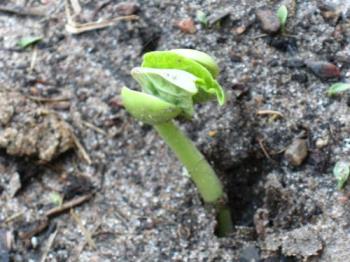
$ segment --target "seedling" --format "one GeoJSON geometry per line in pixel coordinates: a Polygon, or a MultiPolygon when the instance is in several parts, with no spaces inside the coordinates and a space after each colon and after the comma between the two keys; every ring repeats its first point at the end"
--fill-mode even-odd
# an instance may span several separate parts
{"type": "Polygon", "coordinates": [[[286,6],[285,5],[281,5],[278,9],[276,13],[278,18],[280,22],[281,28],[281,32],[284,33],[285,33],[285,28],[288,16],[288,10],[286,6]]]}
{"type": "Polygon", "coordinates": [[[337,162],[335,166],[334,165],[333,173],[337,181],[337,185],[338,189],[343,189],[346,184],[350,174],[350,164],[346,162],[342,161],[338,161],[340,162],[337,162]]]}
{"type": "Polygon", "coordinates": [[[43,38],[41,37],[26,37],[21,39],[17,42],[17,46],[18,46],[23,49],[27,48],[36,44],[43,40],[43,38]]]}
{"type": "Polygon", "coordinates": [[[196,13],[196,18],[205,28],[208,27],[208,18],[207,16],[203,11],[199,10],[196,13]]]}
{"type": "Polygon", "coordinates": [[[340,93],[342,93],[350,89],[350,83],[343,83],[339,82],[332,85],[330,87],[327,91],[327,94],[330,96],[334,96],[340,93]]]}
{"type": "Polygon", "coordinates": [[[225,94],[222,88],[215,79],[219,72],[218,64],[207,54],[199,51],[187,49],[177,49],[169,51],[157,51],[144,54],[142,66],[131,70],[132,77],[142,86],[142,92],[134,91],[124,87],[121,93],[123,104],[128,112],[137,119],[152,125],[166,142],[186,168],[191,178],[197,187],[200,194],[205,203],[213,204],[216,208],[218,213],[218,235],[225,235],[232,230],[232,225],[230,213],[225,203],[225,196],[222,184],[213,169],[202,154],[172,120],[177,117],[191,118],[194,113],[194,104],[208,101],[216,98],[221,106],[225,103],[225,94]]]}

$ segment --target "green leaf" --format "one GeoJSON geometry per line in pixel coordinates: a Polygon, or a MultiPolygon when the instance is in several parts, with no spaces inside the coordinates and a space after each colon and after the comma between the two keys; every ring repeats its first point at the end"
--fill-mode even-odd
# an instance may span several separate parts
{"type": "Polygon", "coordinates": [[[42,41],[43,38],[41,37],[26,37],[21,39],[17,42],[17,46],[19,46],[19,47],[24,49],[28,47],[36,44],[41,41],[42,41]]]}
{"type": "Polygon", "coordinates": [[[216,97],[220,105],[223,105],[225,101],[225,94],[222,88],[214,78],[207,68],[206,68],[195,60],[188,58],[173,51],[154,51],[144,55],[143,59],[142,67],[156,68],[161,69],[174,69],[183,70],[194,75],[202,81],[197,81],[197,87],[199,88],[199,92],[193,97],[194,102],[202,102],[210,100],[216,97]]]}
{"type": "Polygon", "coordinates": [[[278,9],[276,14],[279,19],[281,26],[283,32],[287,21],[288,15],[288,10],[286,6],[285,5],[281,5],[278,9]]]}
{"type": "Polygon", "coordinates": [[[153,68],[137,67],[132,70],[131,73],[135,80],[139,81],[138,82],[146,93],[151,94],[157,97],[182,109],[185,116],[190,118],[193,114],[194,111],[193,106],[193,97],[198,91],[196,84],[197,81],[201,81],[197,77],[185,71],[176,69],[157,69],[153,68]]]}
{"type": "Polygon", "coordinates": [[[343,189],[349,177],[350,173],[350,169],[349,164],[348,162],[340,161],[339,162],[338,161],[334,167],[333,172],[333,173],[337,181],[337,185],[338,189],[343,189]]]}
{"type": "Polygon", "coordinates": [[[203,11],[199,10],[196,13],[196,19],[205,27],[209,26],[208,25],[208,18],[207,16],[203,11]]]}
{"type": "Polygon", "coordinates": [[[170,50],[170,51],[178,54],[187,58],[191,59],[205,67],[212,75],[215,79],[218,75],[220,70],[217,64],[213,58],[207,54],[203,52],[195,50],[189,49],[172,49],[174,50],[170,50]]]}
{"type": "Polygon", "coordinates": [[[152,125],[161,123],[166,122],[178,116],[181,112],[180,108],[155,96],[140,92],[136,91],[123,87],[121,92],[121,96],[123,104],[127,111],[137,119],[144,122],[152,125]]]}
{"type": "Polygon", "coordinates": [[[327,93],[329,96],[333,96],[343,92],[350,89],[350,83],[336,83],[332,85],[327,91],[327,93]]]}

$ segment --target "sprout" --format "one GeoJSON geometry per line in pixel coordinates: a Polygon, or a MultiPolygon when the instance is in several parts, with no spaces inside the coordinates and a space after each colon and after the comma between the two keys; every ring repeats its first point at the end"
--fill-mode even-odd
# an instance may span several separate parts
{"type": "Polygon", "coordinates": [[[203,11],[199,10],[196,13],[196,19],[205,27],[209,26],[208,25],[208,18],[207,16],[203,11]]]}
{"type": "Polygon", "coordinates": [[[339,162],[338,161],[334,167],[333,172],[333,173],[337,181],[337,185],[338,189],[343,189],[349,177],[350,173],[350,165],[348,162],[340,161],[339,162]]]}
{"type": "Polygon", "coordinates": [[[32,46],[42,41],[44,39],[41,37],[26,37],[21,39],[17,42],[17,46],[18,46],[23,49],[24,49],[28,47],[32,46]]]}
{"type": "Polygon", "coordinates": [[[330,86],[331,87],[327,90],[327,94],[330,96],[333,96],[348,90],[350,89],[350,83],[344,83],[338,82],[340,83],[336,83],[330,86]]]}
{"type": "Polygon", "coordinates": [[[232,224],[230,212],[225,203],[226,199],[222,184],[213,169],[202,154],[178,127],[174,124],[173,119],[180,116],[190,119],[194,113],[194,104],[215,99],[223,106],[225,99],[225,94],[222,88],[215,79],[219,72],[218,66],[214,59],[205,53],[199,51],[187,49],[177,49],[169,51],[157,51],[144,54],[142,66],[134,68],[131,72],[132,76],[142,86],[142,92],[134,91],[124,87],[121,93],[123,103],[128,112],[136,118],[148,124],[153,125],[160,135],[166,142],[186,168],[191,178],[196,185],[204,202],[215,205],[218,213],[218,235],[225,235],[232,230],[232,224]]]}
{"type": "Polygon", "coordinates": [[[276,15],[277,13],[277,16],[280,22],[282,34],[283,33],[285,32],[285,26],[287,21],[288,15],[288,10],[286,6],[285,5],[281,5],[278,9],[276,15]]]}

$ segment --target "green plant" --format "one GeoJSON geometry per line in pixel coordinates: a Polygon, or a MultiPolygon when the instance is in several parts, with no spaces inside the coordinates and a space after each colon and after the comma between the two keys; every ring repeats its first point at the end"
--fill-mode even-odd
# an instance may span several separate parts
{"type": "Polygon", "coordinates": [[[132,69],[131,73],[134,79],[140,84],[143,92],[134,91],[124,87],[121,93],[123,104],[127,111],[136,118],[148,124],[153,125],[160,135],[166,142],[186,168],[197,188],[204,202],[215,205],[218,213],[218,235],[226,235],[232,228],[231,216],[227,207],[222,184],[213,169],[202,154],[172,120],[178,116],[190,119],[194,113],[194,104],[211,100],[216,98],[221,106],[225,103],[225,93],[216,80],[219,70],[217,63],[207,54],[199,51],[187,49],[174,49],[176,50],[151,52],[144,55],[142,66],[132,69]]]}
{"type": "Polygon", "coordinates": [[[327,94],[330,96],[334,96],[340,93],[342,93],[350,89],[350,83],[343,83],[339,82],[332,85],[330,87],[327,91],[327,94]]]}
{"type": "Polygon", "coordinates": [[[288,16],[288,10],[286,6],[285,5],[281,5],[278,9],[276,13],[277,16],[280,22],[281,28],[281,32],[284,33],[285,33],[285,28],[288,16]]]}
{"type": "Polygon", "coordinates": [[[350,165],[348,162],[340,161],[336,163],[333,169],[333,173],[337,181],[337,188],[339,189],[343,189],[345,186],[349,178],[350,174],[350,165]]]}
{"type": "Polygon", "coordinates": [[[36,44],[42,41],[44,39],[41,37],[26,37],[21,39],[17,42],[17,46],[18,46],[23,49],[27,48],[36,44]]]}
{"type": "Polygon", "coordinates": [[[207,16],[203,11],[199,10],[196,13],[196,18],[205,28],[208,27],[208,18],[207,16]]]}

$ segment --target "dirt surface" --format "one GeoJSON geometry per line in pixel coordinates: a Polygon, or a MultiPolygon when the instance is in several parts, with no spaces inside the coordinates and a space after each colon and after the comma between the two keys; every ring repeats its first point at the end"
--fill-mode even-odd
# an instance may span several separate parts
{"type": "Polygon", "coordinates": [[[0,105],[0,135],[9,127],[27,138],[38,136],[31,127],[38,125],[54,136],[48,155],[39,152],[51,143],[35,140],[34,149],[19,147],[12,151],[7,149],[16,139],[0,144],[0,261],[95,261],[347,261],[350,256],[350,213],[349,186],[339,192],[331,169],[338,160],[349,161],[350,104],[348,93],[333,98],[326,95],[327,88],[334,82],[350,82],[350,1],[266,1],[235,0],[205,1],[139,1],[132,4],[119,1],[80,1],[82,12],[73,17],[74,21],[83,23],[125,15],[138,15],[138,20],[122,21],[110,27],[74,35],[66,32],[67,19],[63,1],[0,1],[0,11],[0,98],[8,97],[0,105]],[[122,87],[139,88],[128,72],[140,63],[143,53],[154,50],[166,50],[172,48],[192,48],[207,52],[216,57],[221,69],[219,80],[229,94],[228,103],[222,108],[213,103],[197,106],[197,113],[191,123],[179,119],[180,124],[213,164],[225,183],[235,225],[235,231],[227,238],[215,237],[215,215],[212,209],[203,205],[194,186],[184,174],[184,170],[152,128],[134,120],[123,110],[118,95],[122,87]],[[285,33],[275,32],[266,23],[275,19],[255,16],[259,8],[272,10],[271,15],[284,2],[290,11],[285,33]],[[15,45],[18,40],[30,36],[43,36],[42,41],[32,48],[23,49],[15,45]],[[81,145],[77,147],[57,126],[58,122],[72,131],[81,145]],[[9,98],[15,92],[28,107],[18,107],[21,112],[17,114],[15,102],[9,98]],[[207,26],[196,19],[196,11],[202,11],[209,17],[207,26]],[[57,202],[71,203],[74,208],[55,212],[57,202]],[[39,109],[50,113],[44,117],[33,113],[39,109]],[[27,111],[31,125],[26,125],[27,111]]]}

